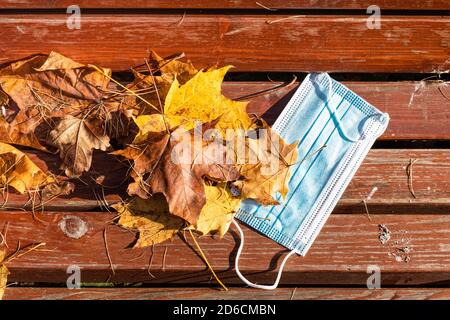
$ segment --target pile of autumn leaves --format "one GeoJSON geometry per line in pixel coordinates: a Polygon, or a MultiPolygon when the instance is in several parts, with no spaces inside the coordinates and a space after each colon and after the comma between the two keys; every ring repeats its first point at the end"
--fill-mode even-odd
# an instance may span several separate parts
{"type": "Polygon", "coordinates": [[[52,196],[68,195],[74,188],[38,168],[19,148],[26,147],[59,154],[61,168],[70,179],[77,179],[90,170],[94,151],[108,152],[130,165],[128,192],[130,198],[113,206],[118,213],[118,223],[123,227],[139,231],[135,247],[146,247],[169,239],[182,230],[190,230],[202,235],[214,233],[225,234],[242,199],[251,199],[266,205],[278,203],[273,197],[277,193],[286,195],[291,166],[297,161],[296,146],[284,143],[261,119],[249,116],[246,111],[247,102],[233,101],[222,95],[221,86],[228,67],[198,70],[190,63],[184,63],[175,58],[162,58],[153,53],[141,67],[133,69],[134,81],[124,86],[111,78],[111,70],[90,65],[83,65],[52,51],[48,56],[41,55],[11,64],[0,70],[0,189],[12,188],[21,193],[36,191],[52,196]],[[227,161],[215,162],[217,155],[226,156],[228,144],[226,131],[230,129],[245,132],[265,132],[260,134],[244,136],[245,156],[252,155],[258,158],[256,162],[248,163],[236,154],[227,161]],[[199,143],[192,143],[189,162],[173,161],[174,151],[181,142],[194,141],[196,135],[202,137],[199,143]],[[263,167],[275,159],[279,165],[277,171],[266,175],[263,167]],[[210,129],[215,129],[220,137],[203,135],[210,129]],[[277,140],[277,148],[272,148],[271,141],[277,140]]]}

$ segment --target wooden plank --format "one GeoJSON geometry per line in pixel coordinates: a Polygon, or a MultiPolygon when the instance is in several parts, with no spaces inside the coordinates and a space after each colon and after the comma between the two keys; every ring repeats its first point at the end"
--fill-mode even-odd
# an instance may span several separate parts
{"type": "MultiPolygon", "coordinates": [[[[118,0],[113,1],[101,0],[80,0],[76,3],[82,8],[145,8],[156,9],[160,8],[169,9],[173,8],[182,9],[263,9],[263,6],[274,9],[365,9],[374,3],[370,0],[325,0],[321,1],[311,0],[291,0],[287,1],[281,0],[263,0],[259,2],[262,5],[257,5],[257,1],[249,0],[202,0],[198,1],[180,0],[156,0],[151,1],[141,0],[132,1],[118,0]]],[[[449,3],[445,0],[428,0],[424,1],[414,0],[407,1],[395,0],[379,0],[375,3],[384,10],[391,9],[413,9],[422,10],[431,9],[435,10],[442,9],[450,9],[449,3]]],[[[25,9],[32,8],[36,9],[59,8],[63,9],[73,4],[73,2],[66,0],[47,2],[28,0],[0,0],[0,8],[17,9],[25,9]]]]}
{"type": "MultiPolygon", "coordinates": [[[[9,262],[9,282],[66,282],[67,277],[66,270],[70,264],[81,267],[81,282],[104,282],[108,280],[121,283],[149,282],[155,284],[204,284],[215,285],[213,278],[195,249],[194,243],[188,234],[173,241],[155,246],[151,260],[151,249],[130,249],[129,245],[134,239],[134,234],[111,224],[114,213],[55,213],[47,212],[38,215],[41,221],[33,220],[31,213],[21,212],[0,212],[0,227],[9,221],[7,240],[10,253],[14,251],[19,239],[22,246],[34,242],[45,242],[47,245],[9,262]],[[87,233],[79,239],[67,238],[60,229],[59,222],[68,215],[77,217],[86,223],[87,233]],[[106,227],[108,246],[115,272],[111,271],[105,248],[103,234],[106,227]],[[148,272],[150,259],[152,263],[150,270],[152,277],[148,272]]],[[[448,214],[427,215],[415,214],[413,210],[409,215],[381,215],[374,217],[372,224],[365,215],[344,214],[331,216],[306,257],[293,257],[288,261],[281,282],[285,284],[306,286],[311,285],[345,285],[366,286],[368,266],[375,265],[381,268],[381,287],[396,285],[400,286],[448,284],[450,279],[450,218],[448,214]],[[377,223],[384,223],[393,233],[391,243],[409,237],[412,250],[409,263],[399,262],[388,254],[388,248],[379,244],[377,223]]],[[[271,240],[243,226],[246,239],[246,245],[240,260],[241,271],[250,279],[259,283],[273,282],[281,258],[286,251],[271,240]]],[[[200,245],[219,276],[227,284],[241,284],[233,269],[235,255],[239,240],[236,231],[232,230],[222,240],[205,237],[199,239],[200,245]]]]}
{"type": "MultiPolygon", "coordinates": [[[[379,109],[390,114],[391,119],[388,129],[380,139],[389,140],[394,139],[398,140],[405,139],[417,140],[422,139],[439,139],[446,140],[450,139],[450,102],[450,88],[446,82],[434,81],[418,81],[416,82],[342,82],[347,86],[379,109]]],[[[263,116],[270,124],[274,122],[299,85],[290,86],[259,97],[253,98],[249,104],[248,111],[263,116]]],[[[224,94],[232,98],[237,98],[278,86],[282,83],[260,82],[225,82],[223,88],[224,94]]]]}
{"type": "Polygon", "coordinates": [[[82,14],[81,29],[68,29],[67,24],[68,14],[36,14],[32,15],[6,14],[0,18],[0,42],[4,44],[0,52],[0,64],[40,52],[57,51],[83,63],[93,63],[119,70],[127,70],[132,66],[142,63],[149,49],[154,49],[162,55],[169,55],[182,51],[199,66],[232,64],[236,66],[235,71],[287,71],[378,72],[448,72],[450,68],[449,50],[450,36],[450,18],[445,16],[381,16],[381,29],[367,29],[367,16],[312,16],[266,15],[186,14],[179,13],[146,15],[134,14],[118,14],[113,16],[101,14],[82,14]],[[268,24],[279,19],[284,20],[268,24]]]}
{"type": "Polygon", "coordinates": [[[450,296],[450,288],[411,288],[401,289],[397,288],[372,290],[355,288],[279,288],[275,291],[231,287],[226,291],[210,288],[139,288],[85,288],[73,290],[62,288],[10,287],[5,290],[4,300],[179,300],[252,300],[366,300],[448,300],[450,296]]]}
{"type": "MultiPolygon", "coordinates": [[[[341,199],[335,211],[337,213],[364,213],[365,211],[362,201],[372,192],[373,194],[368,204],[371,213],[408,213],[412,211],[427,213],[446,213],[450,208],[450,149],[423,150],[403,149],[373,149],[369,154],[356,174],[341,199]],[[412,197],[408,184],[406,169],[411,159],[418,159],[413,168],[413,189],[417,198],[412,197]]],[[[127,168],[109,156],[98,155],[93,163],[99,164],[98,169],[94,167],[93,172],[108,177],[105,183],[107,187],[103,189],[86,177],[82,180],[90,183],[76,182],[76,192],[72,196],[53,199],[44,205],[46,210],[54,210],[73,211],[90,210],[118,202],[126,197],[126,188],[127,184],[124,180],[127,168]],[[111,172],[101,172],[100,168],[105,163],[110,163],[111,172]]],[[[45,170],[49,170],[57,175],[62,173],[58,168],[58,158],[54,156],[28,153],[33,161],[45,170]]],[[[28,202],[27,208],[31,208],[28,195],[21,195],[10,192],[3,210],[21,208],[28,202]]],[[[0,194],[0,203],[4,202],[3,196],[0,194]]]]}

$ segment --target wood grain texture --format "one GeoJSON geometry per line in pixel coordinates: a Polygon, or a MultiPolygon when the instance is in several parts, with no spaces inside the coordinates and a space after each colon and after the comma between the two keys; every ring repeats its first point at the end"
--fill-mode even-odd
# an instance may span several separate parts
{"type": "Polygon", "coordinates": [[[162,287],[152,288],[86,288],[74,290],[63,288],[44,288],[24,287],[18,288],[10,287],[5,290],[4,300],[180,300],[279,300],[393,300],[448,300],[450,296],[450,288],[433,288],[381,289],[373,290],[353,288],[279,288],[275,291],[269,291],[253,289],[231,287],[226,291],[210,288],[166,288],[162,287]]]}
{"type": "MultiPolygon", "coordinates": [[[[139,0],[133,1],[117,0],[113,1],[103,0],[80,0],[76,3],[82,8],[164,8],[169,9],[173,8],[182,9],[228,9],[232,8],[245,9],[263,9],[254,0],[202,0],[198,1],[180,0],[139,0]]],[[[372,0],[324,0],[320,1],[314,0],[261,0],[259,3],[270,8],[279,9],[365,9],[374,3],[372,0]]],[[[399,0],[379,0],[375,3],[383,9],[416,9],[420,10],[433,9],[450,9],[449,3],[445,0],[428,0],[424,1],[414,0],[405,1],[399,0]]],[[[14,0],[0,0],[0,8],[12,8],[16,9],[37,8],[41,9],[52,8],[65,8],[73,4],[73,1],[66,0],[52,1],[14,0]]]]}
{"type": "MultiPolygon", "coordinates": [[[[369,154],[357,172],[335,209],[335,213],[365,213],[362,201],[376,188],[371,198],[367,203],[372,214],[383,213],[409,213],[413,211],[424,213],[448,213],[450,209],[450,149],[425,150],[397,149],[373,149],[369,154]],[[408,184],[406,169],[411,159],[418,159],[413,168],[413,187],[416,197],[412,197],[408,184]]],[[[76,182],[76,191],[73,195],[54,199],[44,204],[45,210],[54,210],[73,211],[90,210],[103,207],[108,203],[110,205],[126,198],[127,181],[125,180],[127,168],[116,160],[112,160],[110,156],[98,154],[95,159],[98,164],[111,163],[106,169],[103,164],[93,168],[92,172],[94,177],[98,175],[105,175],[105,170],[111,171],[104,183],[107,187],[103,189],[95,184],[90,177],[83,177],[83,182],[76,182]],[[120,186],[115,188],[111,186],[120,186]]],[[[29,153],[30,157],[40,168],[58,175],[62,173],[58,168],[59,162],[57,157],[39,153],[29,153]]],[[[10,192],[2,210],[22,208],[27,204],[26,208],[30,209],[32,204],[28,195],[21,195],[10,192]]],[[[4,198],[0,194],[0,204],[4,202],[4,198]]]]}
{"type": "MultiPolygon", "coordinates": [[[[431,81],[416,82],[344,82],[342,83],[382,111],[389,113],[391,118],[388,129],[380,138],[381,140],[422,139],[439,139],[446,140],[450,139],[450,87],[447,82],[431,81]]],[[[248,111],[263,116],[270,124],[274,122],[299,85],[295,85],[281,89],[259,97],[253,98],[248,107],[248,111]]],[[[239,82],[225,82],[223,88],[224,94],[232,98],[237,98],[278,86],[282,83],[260,82],[249,82],[245,83],[239,82]]]]}
{"type": "MultiPolygon", "coordinates": [[[[188,233],[184,239],[182,235],[173,241],[158,245],[154,249],[150,271],[153,277],[148,272],[151,248],[144,250],[127,248],[134,240],[134,234],[111,224],[114,213],[46,213],[37,215],[42,222],[33,219],[29,212],[0,212],[0,227],[9,221],[7,241],[10,248],[8,252],[13,252],[19,240],[23,246],[32,242],[45,242],[46,246],[33,251],[7,264],[11,272],[9,282],[65,282],[68,276],[66,272],[68,266],[74,264],[80,266],[82,282],[104,282],[108,280],[115,282],[147,282],[155,284],[172,284],[181,283],[195,285],[203,284],[216,285],[196,249],[188,233]],[[62,218],[68,215],[78,217],[86,223],[89,232],[79,239],[72,239],[65,236],[58,225],[62,218]],[[103,235],[106,226],[108,246],[115,272],[113,276],[107,257],[103,235]]],[[[450,280],[450,218],[448,214],[426,215],[416,214],[412,211],[407,215],[379,215],[371,223],[365,215],[332,215],[306,257],[294,257],[289,260],[283,273],[282,284],[299,285],[348,285],[365,286],[368,277],[367,268],[370,264],[381,267],[381,286],[405,286],[431,284],[448,284],[450,280]],[[409,263],[397,262],[378,241],[378,223],[386,224],[396,237],[410,237],[411,259],[409,263]]],[[[246,239],[246,245],[240,261],[242,272],[252,280],[261,283],[273,282],[281,257],[286,251],[271,240],[243,226],[246,239]]],[[[222,240],[205,237],[199,239],[200,245],[219,276],[227,284],[241,284],[233,269],[235,255],[239,240],[235,230],[231,230],[222,240]]]]}
{"type": "Polygon", "coordinates": [[[181,14],[129,15],[125,14],[107,15],[82,14],[81,29],[69,29],[66,24],[68,15],[58,14],[51,15],[45,14],[24,15],[4,14],[0,20],[0,42],[4,44],[0,50],[0,64],[33,54],[57,51],[83,63],[91,63],[119,70],[127,70],[132,66],[142,63],[150,48],[164,56],[183,51],[197,66],[233,64],[237,71],[287,71],[378,72],[445,72],[450,69],[449,47],[450,39],[450,18],[445,16],[382,16],[380,30],[367,29],[367,16],[300,16],[270,24],[266,22],[291,17],[284,15],[263,15],[187,14],[183,19],[181,14]]]}

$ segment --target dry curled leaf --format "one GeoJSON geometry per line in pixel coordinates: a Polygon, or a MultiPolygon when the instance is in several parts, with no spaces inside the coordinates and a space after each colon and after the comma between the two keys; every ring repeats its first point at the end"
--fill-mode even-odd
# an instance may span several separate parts
{"type": "Polygon", "coordinates": [[[63,160],[62,167],[68,177],[79,177],[83,172],[88,171],[91,166],[93,151],[95,149],[105,151],[110,147],[109,138],[102,127],[102,123],[96,119],[82,119],[74,117],[70,115],[65,115],[56,127],[50,133],[48,143],[58,148],[61,160],[63,160]]]}
{"type": "Polygon", "coordinates": [[[65,181],[67,182],[56,183],[52,183],[47,185],[43,188],[41,193],[41,197],[43,201],[47,201],[60,196],[67,196],[73,193],[75,189],[75,185],[71,182],[65,181]]]}
{"type": "Polygon", "coordinates": [[[9,145],[0,142],[0,188],[12,187],[20,193],[24,193],[30,191],[38,190],[46,185],[56,182],[55,179],[49,176],[38,167],[23,153],[17,149],[9,145]]]}
{"type": "Polygon", "coordinates": [[[20,132],[18,128],[10,125],[5,119],[5,118],[0,115],[0,141],[5,143],[25,146],[44,151],[46,151],[46,147],[42,146],[38,139],[34,133],[35,132],[30,132],[26,133],[20,132]]]}
{"type": "Polygon", "coordinates": [[[164,114],[167,116],[178,116],[180,120],[178,125],[183,125],[185,128],[190,129],[195,126],[195,121],[200,121],[207,123],[220,118],[215,128],[222,132],[224,138],[227,129],[234,129],[247,130],[252,126],[252,122],[246,111],[247,102],[232,101],[221,94],[221,87],[225,74],[232,67],[228,66],[220,69],[207,71],[200,71],[191,79],[184,84],[180,86],[179,82],[175,79],[166,97],[164,105],[164,114]]]}
{"type": "Polygon", "coordinates": [[[120,216],[118,221],[119,225],[125,228],[139,231],[138,239],[133,247],[145,247],[160,243],[172,238],[185,224],[184,220],[169,213],[168,205],[163,195],[156,194],[148,199],[133,198],[130,203],[124,204],[118,204],[111,206],[118,212],[120,216]]]}

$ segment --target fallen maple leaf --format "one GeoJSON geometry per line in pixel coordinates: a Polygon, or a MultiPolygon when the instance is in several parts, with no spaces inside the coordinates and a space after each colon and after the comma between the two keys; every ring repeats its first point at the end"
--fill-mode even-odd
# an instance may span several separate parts
{"type": "Polygon", "coordinates": [[[34,133],[35,132],[24,133],[20,132],[18,128],[11,126],[0,114],[0,142],[31,147],[39,150],[46,151],[46,147],[42,146],[38,139],[34,133]]]}
{"type": "Polygon", "coordinates": [[[125,150],[116,152],[134,162],[132,175],[136,181],[129,186],[128,193],[132,195],[138,195],[142,198],[147,198],[153,193],[163,193],[168,202],[170,212],[186,220],[192,225],[196,225],[199,214],[206,201],[204,190],[204,178],[208,177],[220,181],[234,181],[240,177],[239,172],[235,169],[234,164],[225,164],[226,146],[219,142],[202,140],[194,142],[194,130],[186,131],[178,129],[171,133],[162,133],[150,137],[141,144],[129,146],[125,150]]]}
{"type": "Polygon", "coordinates": [[[160,243],[172,238],[185,224],[184,220],[169,213],[169,209],[165,197],[161,194],[156,194],[148,199],[133,198],[128,204],[119,203],[112,206],[119,214],[118,224],[124,228],[137,230],[139,232],[138,239],[133,246],[140,248],[149,246],[160,243]]]}
{"type": "Polygon", "coordinates": [[[0,70],[0,88],[10,97],[10,102],[4,107],[5,113],[12,114],[12,120],[6,119],[4,115],[0,115],[0,126],[9,133],[0,135],[0,141],[3,142],[19,144],[43,150],[45,146],[39,145],[38,140],[45,140],[45,136],[48,131],[45,127],[50,126],[50,130],[55,125],[52,118],[60,118],[67,114],[79,113],[89,104],[98,103],[106,91],[109,81],[110,69],[104,69],[100,72],[76,62],[57,53],[53,52],[48,55],[38,55],[31,58],[13,63],[0,70]],[[10,126],[4,125],[5,120],[10,126]],[[42,124],[43,128],[39,128],[42,124]]]}
{"type": "Polygon", "coordinates": [[[180,120],[176,118],[162,114],[153,114],[149,115],[145,115],[139,116],[133,120],[137,126],[139,131],[134,138],[133,144],[138,144],[144,142],[148,137],[153,135],[157,135],[161,133],[165,133],[174,131],[177,127],[180,120]]]}
{"type": "Polygon", "coordinates": [[[220,69],[207,71],[200,71],[191,79],[184,84],[180,86],[179,82],[175,79],[166,97],[164,105],[164,114],[167,116],[177,116],[180,118],[179,125],[183,125],[186,129],[190,129],[194,127],[196,121],[207,123],[220,118],[215,127],[226,137],[226,129],[243,130],[247,130],[251,127],[252,122],[246,111],[247,102],[232,101],[221,94],[221,86],[225,75],[232,66],[228,66],[220,69]]]}
{"type": "MultiPolygon", "coordinates": [[[[160,243],[170,239],[187,225],[186,221],[170,213],[166,199],[162,194],[158,193],[147,199],[142,199],[137,197],[133,198],[129,203],[121,203],[111,206],[119,213],[120,217],[118,221],[119,225],[125,228],[139,231],[138,239],[133,247],[145,247],[160,243]]],[[[217,232],[221,237],[226,233],[241,199],[233,197],[224,184],[220,184],[216,186],[205,186],[206,204],[202,209],[197,223],[197,227],[192,226],[186,227],[203,235],[217,232]]]]}
{"type": "Polygon", "coordinates": [[[30,191],[37,190],[48,184],[57,182],[52,177],[48,176],[27,157],[27,156],[17,149],[9,145],[0,142],[0,187],[3,188],[10,186],[20,193],[24,193],[30,191]]]}
{"type": "Polygon", "coordinates": [[[246,160],[238,159],[236,163],[243,163],[240,169],[241,174],[246,179],[238,181],[233,184],[240,192],[240,196],[245,199],[252,199],[264,205],[275,205],[279,203],[274,197],[277,192],[284,198],[287,194],[289,189],[288,185],[292,172],[291,168],[297,161],[298,155],[296,143],[292,144],[286,144],[283,139],[264,122],[263,122],[257,138],[247,138],[245,146],[247,150],[246,154],[246,160]],[[252,163],[248,158],[250,155],[257,160],[252,163]]]}
{"type": "Polygon", "coordinates": [[[173,57],[163,58],[158,55],[154,51],[150,51],[150,56],[149,63],[153,66],[156,71],[160,71],[161,77],[171,83],[175,78],[182,84],[188,81],[195,76],[199,71],[194,67],[190,61],[183,62],[178,59],[185,55],[183,54],[173,57]]]}
{"type": "Polygon", "coordinates": [[[91,166],[93,151],[95,149],[105,151],[110,147],[109,138],[102,127],[102,123],[98,119],[81,118],[77,118],[70,115],[65,115],[56,127],[51,131],[47,142],[58,148],[62,161],[63,159],[62,167],[68,177],[79,177],[84,171],[88,171],[91,166]]]}

